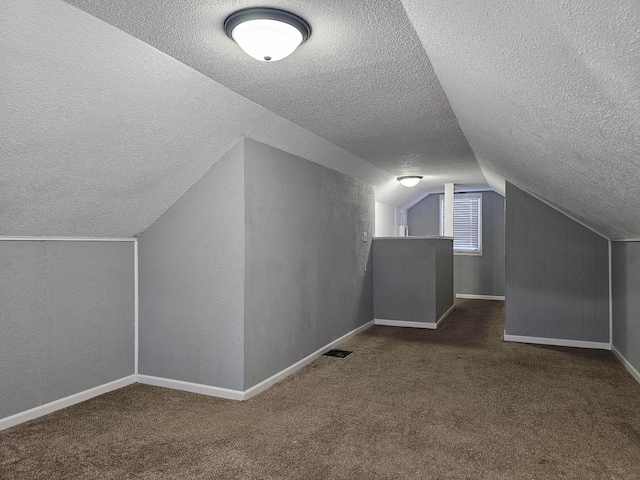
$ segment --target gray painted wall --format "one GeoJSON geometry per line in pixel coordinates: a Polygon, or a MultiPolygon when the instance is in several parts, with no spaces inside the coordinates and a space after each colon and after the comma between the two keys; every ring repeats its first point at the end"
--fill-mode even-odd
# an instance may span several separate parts
{"type": "MultiPolygon", "coordinates": [[[[504,267],[505,255],[505,233],[504,198],[496,192],[486,190],[482,195],[482,222],[483,248],[482,255],[454,255],[454,288],[456,294],[466,294],[500,296],[505,296],[505,271],[504,267]]],[[[409,236],[424,236],[439,235],[439,224],[440,220],[439,205],[439,194],[430,194],[408,210],[409,236]]]]}
{"type": "Polygon", "coordinates": [[[398,227],[396,219],[396,206],[385,204],[386,203],[375,202],[375,236],[382,237],[394,237],[398,236],[398,227]]]}
{"type": "Polygon", "coordinates": [[[599,342],[609,342],[608,253],[608,244],[607,240],[511,184],[507,184],[506,221],[506,334],[516,335],[599,342]]]}
{"type": "Polygon", "coordinates": [[[244,222],[244,145],[242,140],[228,152],[139,238],[139,373],[226,388],[243,390],[244,270],[245,237],[244,222]]]}
{"type": "Polygon", "coordinates": [[[440,319],[449,308],[453,305],[454,299],[454,267],[453,240],[449,239],[436,239],[436,268],[435,272],[436,276],[436,309],[435,313],[436,321],[440,319]]]}
{"type": "Polygon", "coordinates": [[[0,241],[0,419],[127,376],[134,374],[134,242],[10,241],[0,241]]]}
{"type": "Polygon", "coordinates": [[[378,319],[431,323],[435,323],[453,303],[453,267],[452,240],[415,238],[407,237],[403,238],[375,238],[373,244],[374,284],[374,316],[378,319]]]}
{"type": "Polygon", "coordinates": [[[430,194],[423,199],[407,211],[407,224],[409,228],[409,236],[436,236],[440,235],[439,228],[439,194],[430,194]]]}
{"type": "Polygon", "coordinates": [[[612,279],[613,335],[612,342],[614,347],[634,366],[636,370],[640,371],[640,242],[612,242],[612,279]]]}
{"type": "Polygon", "coordinates": [[[370,185],[277,149],[246,139],[245,143],[246,267],[245,313],[245,388],[249,388],[312,353],[328,343],[373,319],[372,270],[369,259],[371,240],[365,243],[362,239],[363,232],[367,232],[370,240],[374,231],[374,190],[370,185]],[[369,262],[369,268],[364,272],[364,262],[369,262]]]}

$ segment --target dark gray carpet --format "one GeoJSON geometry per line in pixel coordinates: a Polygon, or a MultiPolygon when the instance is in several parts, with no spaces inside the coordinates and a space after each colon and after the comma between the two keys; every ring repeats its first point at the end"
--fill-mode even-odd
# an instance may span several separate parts
{"type": "Polygon", "coordinates": [[[460,301],[454,313],[435,331],[376,326],[340,346],[354,352],[344,359],[325,357],[248,402],[236,402],[143,385],[133,385],[0,433],[0,479],[35,478],[159,478],[424,479],[640,479],[640,387],[609,352],[505,343],[501,341],[504,322],[503,301],[460,301]]]}

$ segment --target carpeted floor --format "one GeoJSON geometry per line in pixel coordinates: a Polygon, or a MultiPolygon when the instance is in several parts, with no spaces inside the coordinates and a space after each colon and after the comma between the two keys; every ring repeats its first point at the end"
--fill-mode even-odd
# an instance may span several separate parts
{"type": "Polygon", "coordinates": [[[133,385],[0,433],[0,479],[112,478],[365,479],[640,479],[640,387],[609,352],[503,343],[504,302],[464,300],[437,331],[375,326],[339,347],[354,351],[345,359],[324,357],[267,391],[244,403],[142,385],[133,385]]]}

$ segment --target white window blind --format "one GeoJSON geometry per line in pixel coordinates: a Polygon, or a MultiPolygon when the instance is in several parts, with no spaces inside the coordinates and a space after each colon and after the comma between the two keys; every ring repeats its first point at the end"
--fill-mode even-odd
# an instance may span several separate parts
{"type": "MultiPolygon", "coordinates": [[[[482,254],[481,208],[481,193],[473,193],[469,194],[454,194],[454,239],[453,244],[455,253],[482,254]]],[[[444,229],[444,196],[440,196],[440,234],[443,235],[444,229]]]]}

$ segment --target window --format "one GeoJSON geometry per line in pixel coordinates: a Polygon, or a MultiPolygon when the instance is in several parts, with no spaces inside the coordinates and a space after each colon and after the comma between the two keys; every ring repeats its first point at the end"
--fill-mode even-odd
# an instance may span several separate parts
{"type": "MultiPolygon", "coordinates": [[[[454,194],[454,253],[459,254],[478,255],[482,255],[482,231],[481,227],[482,223],[481,215],[482,193],[454,194]]],[[[444,195],[440,195],[440,235],[443,235],[444,229],[444,195]]]]}

